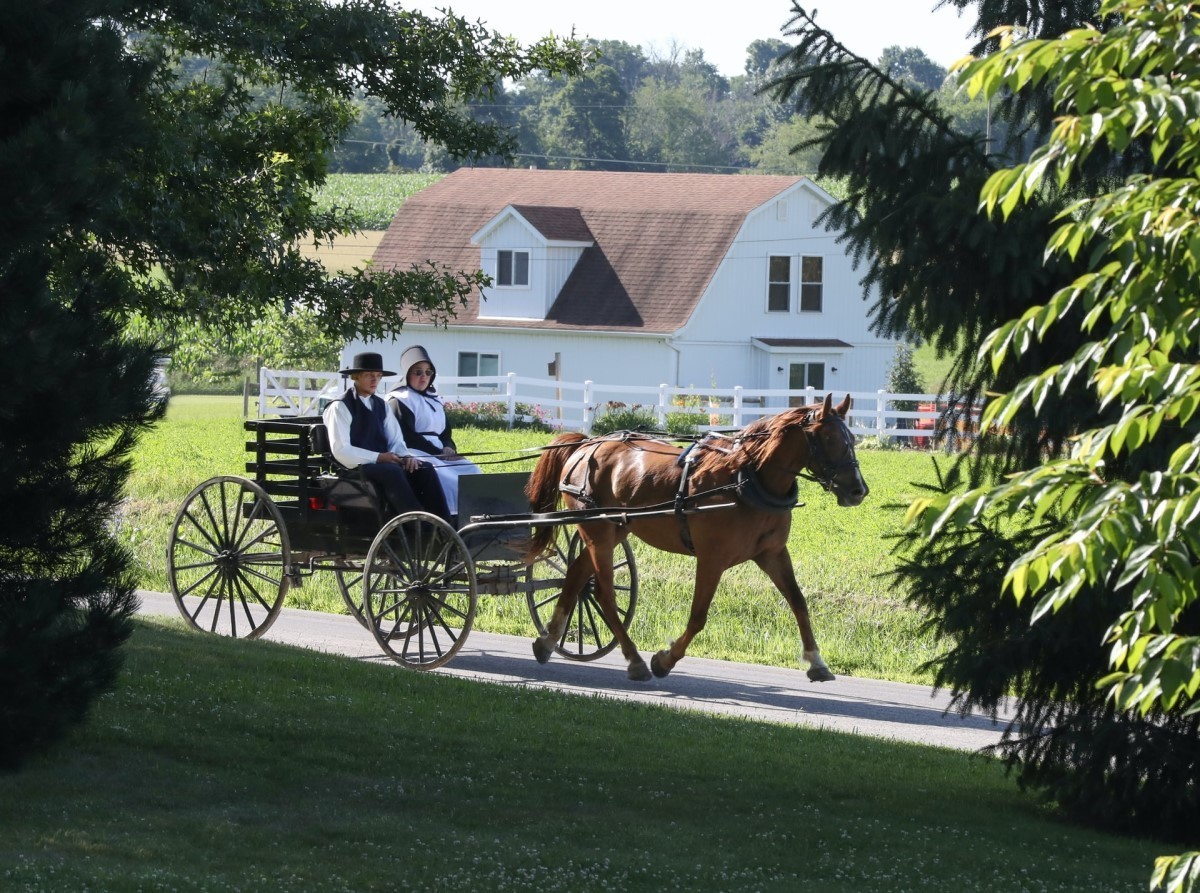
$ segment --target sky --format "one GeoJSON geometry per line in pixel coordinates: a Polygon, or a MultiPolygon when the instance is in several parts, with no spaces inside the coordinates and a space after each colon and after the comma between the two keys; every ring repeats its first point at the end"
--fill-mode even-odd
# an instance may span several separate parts
{"type": "MultiPolygon", "coordinates": [[[[734,0],[728,3],[706,3],[701,0],[414,0],[400,0],[400,6],[433,16],[447,8],[471,21],[482,20],[489,29],[510,35],[527,44],[550,33],[569,35],[573,26],[577,37],[619,41],[641,46],[644,54],[667,55],[673,44],[685,49],[702,49],[707,60],[726,76],[743,74],[747,46],[755,40],[776,38],[792,43],[795,39],[781,31],[792,15],[792,0],[734,0]]],[[[966,35],[974,21],[972,16],[961,17],[952,7],[931,11],[937,0],[807,0],[800,5],[809,12],[816,8],[816,21],[853,52],[875,62],[885,46],[920,47],[931,60],[947,67],[969,51],[971,42],[966,35]]]]}

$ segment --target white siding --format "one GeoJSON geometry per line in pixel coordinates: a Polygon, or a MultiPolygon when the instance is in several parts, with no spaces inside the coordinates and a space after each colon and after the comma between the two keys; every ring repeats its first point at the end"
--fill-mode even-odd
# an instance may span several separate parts
{"type": "MultiPolygon", "coordinates": [[[[869,332],[868,308],[857,273],[833,234],[814,224],[828,201],[819,190],[802,183],[750,214],[690,320],[669,338],[451,325],[448,329],[411,325],[391,343],[350,343],[344,351],[343,360],[362,350],[381,350],[386,362],[397,362],[403,346],[421,342],[431,353],[441,375],[456,375],[459,351],[499,354],[500,373],[545,379],[548,363],[561,354],[561,381],[646,386],[788,388],[788,368],[793,363],[822,363],[828,392],[873,392],[884,387],[895,344],[869,332]],[[774,254],[792,258],[790,306],[788,312],[767,311],[768,258],[774,254]],[[824,269],[821,312],[799,311],[800,256],[822,256],[824,269]],[[838,339],[849,347],[767,347],[754,339],[838,339]]],[[[530,251],[529,288],[490,288],[480,310],[482,319],[543,319],[574,267],[583,248],[549,245],[518,218],[510,217],[485,234],[480,267],[495,279],[497,249],[530,251]]]]}
{"type": "Polygon", "coordinates": [[[827,389],[874,390],[883,387],[895,344],[871,334],[860,277],[835,235],[813,225],[823,208],[823,199],[801,184],[780,199],[788,204],[784,213],[775,200],[751,214],[715,275],[703,300],[676,340],[681,356],[681,384],[713,382],[722,388],[737,384],[761,388],[787,388],[790,362],[825,363],[827,389]],[[768,258],[774,255],[791,257],[789,311],[776,313],[767,309],[768,258]],[[821,312],[800,311],[800,256],[823,257],[823,290],[821,312]],[[850,348],[780,347],[765,351],[751,344],[754,338],[835,339],[849,343],[850,348]]]}

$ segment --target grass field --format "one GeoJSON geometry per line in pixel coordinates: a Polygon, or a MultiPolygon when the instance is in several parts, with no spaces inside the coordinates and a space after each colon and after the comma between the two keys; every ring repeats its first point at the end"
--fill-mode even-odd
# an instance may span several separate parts
{"type": "MultiPolygon", "coordinates": [[[[267,642],[195,635],[179,619],[138,619],[118,684],[68,740],[15,774],[0,775],[0,890],[22,893],[182,891],[188,893],[565,890],[574,893],[659,893],[663,890],[931,893],[1126,893],[1145,889],[1159,844],[1067,826],[1048,805],[1020,793],[996,762],[976,755],[797,727],[403,671],[387,660],[357,661],[267,642]]],[[[837,511],[817,492],[796,515],[795,549],[831,663],[858,661],[874,675],[904,677],[920,650],[906,641],[903,599],[878,578],[889,553],[879,541],[897,524],[907,474],[920,474],[927,456],[863,450],[859,455],[873,490],[869,507],[837,511]]],[[[245,457],[238,399],[174,397],[167,420],[142,444],[132,488],[119,520],[121,535],[137,549],[145,582],[159,589],[165,532],[182,495],[208,475],[239,470],[245,457]]],[[[724,618],[706,648],[771,654],[763,629],[785,615],[782,605],[739,578],[726,588],[724,618]]],[[[643,602],[671,618],[647,620],[648,630],[683,623],[686,561],[639,552],[643,602]]],[[[545,441],[546,435],[463,431],[469,450],[545,441]]],[[[781,622],[782,654],[795,655],[796,632],[781,622]]],[[[499,610],[491,621],[500,627],[512,619],[499,610]]]]}
{"type": "Polygon", "coordinates": [[[657,707],[498,686],[253,641],[197,635],[175,621],[139,622],[118,684],[68,742],[19,773],[0,776],[0,888],[9,893],[201,893],[343,893],[365,891],[569,891],[573,893],[659,893],[663,891],[961,893],[1130,893],[1145,889],[1156,846],[1064,825],[1007,780],[994,762],[967,754],[796,727],[704,716],[657,707]]]}
{"type": "MultiPolygon", "coordinates": [[[[872,492],[861,508],[842,509],[815,484],[800,482],[803,505],[794,512],[790,546],[800,584],[808,596],[814,627],[826,660],[837,674],[927,683],[931,675],[920,666],[937,653],[938,642],[918,629],[922,618],[906,607],[904,595],[884,576],[892,562],[890,536],[899,530],[905,506],[916,493],[912,481],[932,479],[932,463],[928,453],[862,449],[858,456],[872,492]]],[[[141,443],[128,496],[117,520],[120,535],[136,553],[142,587],[166,592],[165,550],[173,517],[190,489],[214,474],[242,474],[246,457],[240,400],[219,397],[175,397],[166,420],[141,443]]],[[[756,567],[747,564],[725,574],[707,625],[688,652],[692,655],[798,667],[799,643],[795,623],[781,597],[756,567]]],[[[639,604],[630,632],[644,653],[664,647],[682,631],[691,601],[693,559],[652,550],[635,542],[635,556],[640,579],[639,604]]],[[[477,629],[532,636],[534,628],[522,595],[481,597],[477,629]]],[[[458,438],[463,451],[513,450],[544,445],[551,437],[542,432],[462,430],[458,438]]],[[[344,613],[346,609],[329,574],[319,574],[288,595],[289,605],[344,613]]]]}

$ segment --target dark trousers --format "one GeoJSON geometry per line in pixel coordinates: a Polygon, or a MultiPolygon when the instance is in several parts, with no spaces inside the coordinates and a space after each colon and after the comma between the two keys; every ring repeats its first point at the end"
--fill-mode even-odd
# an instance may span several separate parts
{"type": "Polygon", "coordinates": [[[441,517],[453,526],[454,524],[440,483],[433,467],[423,464],[414,472],[407,472],[400,464],[374,463],[359,466],[365,477],[380,486],[394,514],[422,510],[441,517]]]}

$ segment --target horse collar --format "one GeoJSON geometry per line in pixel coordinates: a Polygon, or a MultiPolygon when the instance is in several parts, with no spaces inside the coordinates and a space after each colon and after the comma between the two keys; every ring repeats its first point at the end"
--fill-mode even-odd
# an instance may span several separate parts
{"type": "Polygon", "coordinates": [[[749,467],[743,467],[738,470],[736,491],[739,499],[749,507],[771,512],[789,512],[799,504],[799,491],[798,482],[794,479],[788,492],[781,496],[774,495],[764,488],[754,470],[749,467]]]}

